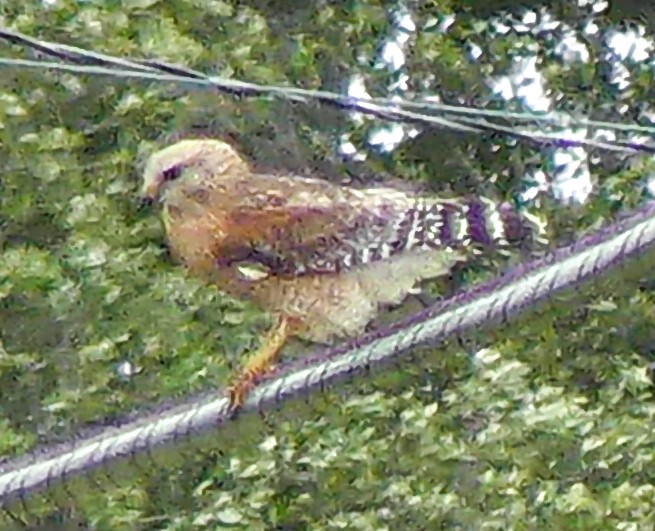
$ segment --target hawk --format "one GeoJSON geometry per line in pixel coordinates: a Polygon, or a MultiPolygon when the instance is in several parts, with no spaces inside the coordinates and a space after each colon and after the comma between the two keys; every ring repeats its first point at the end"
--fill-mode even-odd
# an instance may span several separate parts
{"type": "Polygon", "coordinates": [[[275,316],[275,324],[258,351],[251,356],[228,389],[232,405],[240,406],[251,389],[271,369],[282,346],[291,335],[319,343],[360,335],[382,307],[400,303],[420,281],[446,274],[454,264],[489,247],[501,247],[520,239],[535,228],[535,219],[506,205],[477,197],[448,199],[411,194],[391,188],[358,188],[338,185],[318,178],[256,173],[230,144],[214,139],[185,139],[153,153],[147,161],[143,175],[142,194],[148,201],[159,202],[171,255],[191,273],[212,282],[229,295],[250,298],[264,310],[275,316]]]}

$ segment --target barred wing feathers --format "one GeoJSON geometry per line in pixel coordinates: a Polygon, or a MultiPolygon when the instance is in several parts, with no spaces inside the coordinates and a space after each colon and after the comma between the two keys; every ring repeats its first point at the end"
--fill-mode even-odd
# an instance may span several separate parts
{"type": "Polygon", "coordinates": [[[231,247],[226,241],[218,260],[221,265],[245,263],[262,267],[270,274],[281,277],[295,277],[307,275],[340,273],[361,266],[393,258],[410,251],[478,252],[485,248],[504,248],[512,241],[520,240],[534,229],[534,220],[524,217],[506,204],[497,204],[485,198],[470,198],[451,200],[427,197],[411,197],[397,190],[385,189],[359,190],[339,187],[315,179],[299,179],[286,183],[277,179],[275,192],[260,192],[267,187],[257,186],[259,196],[247,193],[236,198],[228,217],[230,226],[235,228],[231,234],[231,247]],[[305,180],[312,186],[298,187],[305,180]]]}

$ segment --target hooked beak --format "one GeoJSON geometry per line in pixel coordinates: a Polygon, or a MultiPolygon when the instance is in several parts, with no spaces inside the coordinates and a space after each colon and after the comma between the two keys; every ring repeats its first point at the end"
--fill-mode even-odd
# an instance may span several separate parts
{"type": "Polygon", "coordinates": [[[137,199],[139,210],[151,207],[155,203],[158,198],[160,192],[159,187],[157,183],[152,183],[148,185],[143,187],[140,194],[137,199]]]}
{"type": "Polygon", "coordinates": [[[162,184],[166,184],[160,179],[150,179],[145,182],[141,188],[140,195],[138,199],[141,207],[151,206],[160,200],[163,191],[162,188],[162,184]]]}
{"type": "Polygon", "coordinates": [[[143,210],[151,207],[154,203],[154,199],[151,197],[143,195],[141,195],[137,197],[137,204],[138,210],[143,210]]]}

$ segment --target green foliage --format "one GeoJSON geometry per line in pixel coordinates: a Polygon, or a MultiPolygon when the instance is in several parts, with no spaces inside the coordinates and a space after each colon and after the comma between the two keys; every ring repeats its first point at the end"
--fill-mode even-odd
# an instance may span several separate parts
{"type": "MultiPolygon", "coordinates": [[[[263,419],[245,418],[202,441],[77,480],[15,511],[31,523],[41,518],[51,526],[78,523],[97,529],[213,529],[225,526],[247,529],[406,529],[649,528],[653,523],[653,408],[651,375],[653,304],[649,271],[643,263],[628,277],[620,272],[502,328],[471,334],[465,341],[415,353],[385,373],[285,406],[263,419]]],[[[481,191],[510,199],[521,185],[507,170],[531,159],[531,148],[490,149],[493,142],[428,130],[390,156],[374,155],[364,164],[340,162],[333,153],[337,136],[348,129],[359,139],[378,121],[354,127],[342,113],[316,105],[304,106],[113,78],[84,78],[50,71],[6,70],[0,82],[0,151],[3,162],[0,199],[0,456],[20,455],[42,443],[68,439],[90,424],[105,422],[159,402],[222,386],[242,354],[256,346],[269,316],[186,275],[162,252],[162,233],[157,217],[136,207],[139,172],[143,157],[168,137],[197,130],[234,138],[256,164],[302,172],[317,171],[331,178],[378,175],[417,180],[447,192],[481,191]],[[127,359],[141,370],[128,380],[116,368],[127,359]]],[[[0,7],[0,22],[30,35],[116,55],[157,58],[221,75],[257,82],[341,90],[345,76],[358,72],[368,77],[372,94],[381,97],[392,74],[372,69],[374,54],[390,24],[385,5],[374,1],[310,4],[211,1],[11,2],[0,7]]],[[[490,100],[482,79],[490,72],[503,71],[531,40],[512,36],[485,45],[490,31],[486,22],[464,16],[451,32],[419,32],[409,63],[415,90],[440,91],[472,101],[490,100]],[[489,51],[481,63],[467,62],[466,41],[489,51]]],[[[550,220],[554,236],[581,233],[606,221],[615,210],[639,203],[637,181],[650,169],[645,165],[603,175],[597,185],[598,197],[582,210],[570,211],[543,201],[542,212],[550,220]]],[[[587,67],[571,71],[546,58],[549,82],[579,105],[612,100],[599,73],[587,67]],[[574,91],[581,79],[595,90],[574,91]]],[[[426,2],[417,24],[458,11],[454,2],[426,2]]],[[[504,264],[463,271],[467,283],[494,275],[504,264]]],[[[647,90],[650,73],[640,72],[638,88],[647,90]]]]}

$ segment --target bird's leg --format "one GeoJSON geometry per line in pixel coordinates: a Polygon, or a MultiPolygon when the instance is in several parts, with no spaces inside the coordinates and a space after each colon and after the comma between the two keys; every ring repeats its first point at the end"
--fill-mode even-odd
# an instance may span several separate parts
{"type": "Polygon", "coordinates": [[[280,316],[275,325],[263,339],[262,345],[254,354],[250,356],[246,364],[240,371],[238,375],[228,389],[228,393],[232,407],[239,407],[243,404],[248,394],[257,384],[262,377],[274,369],[274,363],[280,351],[290,334],[290,323],[288,318],[284,316],[280,316]]]}

